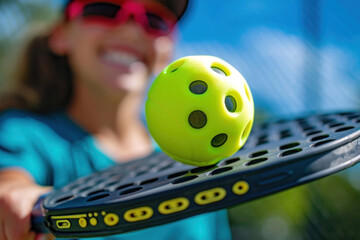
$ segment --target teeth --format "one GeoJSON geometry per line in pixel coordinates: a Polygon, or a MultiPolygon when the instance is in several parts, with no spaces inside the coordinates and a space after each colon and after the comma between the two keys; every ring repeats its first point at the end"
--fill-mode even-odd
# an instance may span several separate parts
{"type": "Polygon", "coordinates": [[[111,63],[125,65],[130,65],[135,62],[138,62],[139,60],[137,57],[132,54],[130,54],[122,52],[109,51],[104,54],[104,60],[111,63]]]}

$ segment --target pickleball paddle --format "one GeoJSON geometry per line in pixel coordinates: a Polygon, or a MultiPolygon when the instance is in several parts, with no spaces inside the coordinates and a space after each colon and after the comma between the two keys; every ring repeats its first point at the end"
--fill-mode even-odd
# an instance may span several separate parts
{"type": "Polygon", "coordinates": [[[41,220],[34,216],[33,227],[38,230],[41,224],[57,237],[79,238],[111,235],[128,232],[171,222],[204,213],[229,207],[246,202],[300,185],[321,178],[352,166],[360,161],[360,111],[331,113],[279,120],[255,125],[245,146],[233,155],[209,166],[195,167],[175,161],[164,153],[160,153],[119,165],[77,180],[45,197],[41,204],[42,212],[41,220]]]}

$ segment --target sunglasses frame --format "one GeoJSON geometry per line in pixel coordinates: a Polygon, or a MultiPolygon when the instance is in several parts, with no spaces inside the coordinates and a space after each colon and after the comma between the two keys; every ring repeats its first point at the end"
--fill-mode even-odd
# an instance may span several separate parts
{"type": "Polygon", "coordinates": [[[174,30],[176,25],[177,19],[175,15],[165,6],[157,2],[153,1],[149,2],[145,2],[129,0],[75,0],[70,2],[67,6],[65,10],[65,20],[70,21],[76,19],[82,18],[88,23],[100,23],[100,24],[112,27],[121,25],[125,23],[129,18],[133,17],[136,23],[142,27],[149,35],[155,36],[159,36],[170,35],[174,30]],[[87,16],[82,16],[85,7],[88,5],[94,3],[108,3],[116,5],[121,7],[114,18],[99,15],[87,16]],[[159,17],[166,23],[168,30],[163,30],[152,27],[151,26],[148,19],[146,15],[148,12],[159,17]]]}

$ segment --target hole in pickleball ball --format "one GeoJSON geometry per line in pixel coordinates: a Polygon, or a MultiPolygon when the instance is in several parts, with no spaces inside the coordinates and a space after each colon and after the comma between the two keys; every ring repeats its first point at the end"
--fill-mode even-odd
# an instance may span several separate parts
{"type": "Polygon", "coordinates": [[[190,125],[194,128],[198,129],[202,128],[206,125],[207,121],[207,117],[205,113],[199,110],[194,110],[189,116],[188,121],[190,125]]]}
{"type": "Polygon", "coordinates": [[[179,60],[178,60],[174,62],[167,67],[165,71],[165,73],[172,73],[176,71],[184,64],[185,60],[186,59],[181,59],[179,60]]]}
{"type": "Polygon", "coordinates": [[[250,103],[251,101],[252,103],[251,99],[251,95],[250,90],[246,83],[244,83],[244,86],[247,97],[250,103]]]}
{"type": "Polygon", "coordinates": [[[226,76],[227,76],[226,72],[220,68],[215,66],[212,66],[211,69],[215,72],[221,75],[226,76]]]}
{"type": "Polygon", "coordinates": [[[226,96],[225,100],[225,104],[228,111],[231,112],[235,112],[237,108],[237,103],[234,97],[232,96],[226,96]]]}
{"type": "Polygon", "coordinates": [[[205,82],[200,80],[195,80],[197,81],[192,82],[189,87],[190,91],[195,94],[202,94],[206,92],[208,88],[208,86],[205,82]]]}
{"type": "Polygon", "coordinates": [[[214,147],[219,147],[223,145],[224,145],[227,140],[228,137],[227,134],[222,133],[217,135],[211,140],[211,145],[214,147]]]}
{"type": "Polygon", "coordinates": [[[246,141],[251,131],[252,127],[252,121],[249,121],[246,126],[242,134],[241,139],[242,142],[246,141]]]}

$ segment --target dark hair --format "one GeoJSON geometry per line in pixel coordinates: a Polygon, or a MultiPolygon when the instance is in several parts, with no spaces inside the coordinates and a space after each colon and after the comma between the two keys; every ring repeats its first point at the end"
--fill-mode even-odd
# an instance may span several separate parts
{"type": "Polygon", "coordinates": [[[73,87],[72,74],[67,57],[54,54],[50,49],[48,45],[49,34],[43,34],[35,37],[30,41],[21,58],[19,63],[16,67],[15,79],[12,79],[12,87],[0,98],[0,111],[8,109],[20,109],[32,111],[40,113],[46,113],[59,110],[65,110],[68,106],[72,98],[73,92],[73,87]]]}

